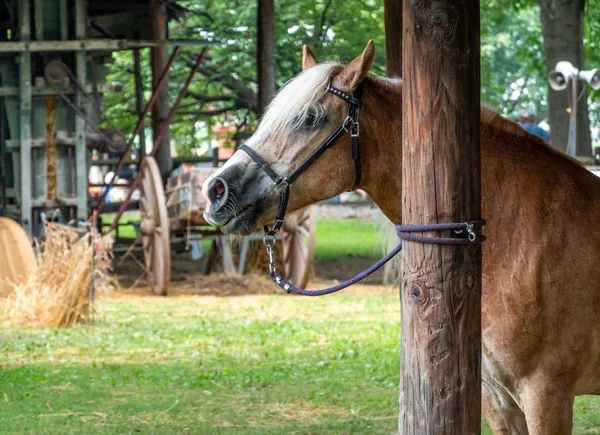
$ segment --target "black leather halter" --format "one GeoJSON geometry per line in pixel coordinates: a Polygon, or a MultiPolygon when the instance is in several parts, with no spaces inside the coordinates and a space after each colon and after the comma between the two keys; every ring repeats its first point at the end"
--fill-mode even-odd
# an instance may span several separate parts
{"type": "Polygon", "coordinates": [[[254,162],[258,164],[273,181],[280,192],[278,211],[272,227],[264,226],[265,236],[274,236],[277,232],[282,227],[289,200],[290,187],[322,154],[349,131],[352,139],[352,156],[354,161],[356,177],[353,190],[359,186],[361,181],[361,168],[359,144],[359,117],[362,100],[362,85],[359,85],[352,96],[332,86],[328,87],[327,92],[337,96],[348,102],[348,109],[347,116],[339,127],[319,146],[315,152],[296,169],[293,173],[286,177],[279,176],[257,152],[246,144],[242,144],[239,148],[250,156],[254,162]]]}

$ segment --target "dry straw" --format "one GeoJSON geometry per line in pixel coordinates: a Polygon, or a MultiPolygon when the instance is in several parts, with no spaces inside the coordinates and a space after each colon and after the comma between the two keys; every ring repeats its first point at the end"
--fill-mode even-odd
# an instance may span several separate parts
{"type": "Polygon", "coordinates": [[[44,327],[68,327],[89,321],[92,311],[91,301],[93,280],[95,291],[105,290],[110,283],[110,271],[113,241],[111,236],[99,234],[95,231],[48,223],[45,227],[45,241],[39,248],[38,262],[34,272],[25,282],[16,286],[7,299],[5,312],[10,322],[31,324],[44,327]]]}

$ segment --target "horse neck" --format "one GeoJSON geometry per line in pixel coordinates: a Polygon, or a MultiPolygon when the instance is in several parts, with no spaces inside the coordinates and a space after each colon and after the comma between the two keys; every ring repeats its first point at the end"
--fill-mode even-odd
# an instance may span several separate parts
{"type": "Polygon", "coordinates": [[[402,108],[401,85],[399,79],[391,80],[371,75],[364,80],[364,94],[360,122],[360,139],[361,143],[363,180],[361,186],[377,204],[385,215],[396,224],[401,224],[402,203],[402,108]]]}

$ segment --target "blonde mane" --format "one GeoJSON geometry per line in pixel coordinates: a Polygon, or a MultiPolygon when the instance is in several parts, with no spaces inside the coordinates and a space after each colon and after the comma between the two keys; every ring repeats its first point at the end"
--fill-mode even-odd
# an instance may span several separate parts
{"type": "Polygon", "coordinates": [[[276,132],[288,126],[293,130],[301,126],[309,113],[319,117],[323,112],[323,107],[318,103],[326,92],[331,79],[333,69],[341,66],[337,62],[328,62],[317,65],[302,72],[283,86],[269,105],[260,122],[257,132],[259,136],[264,132],[276,132]]]}
{"type": "MultiPolygon", "coordinates": [[[[332,77],[343,66],[338,62],[325,62],[305,70],[290,80],[282,87],[269,105],[260,121],[256,134],[258,138],[265,134],[273,134],[288,128],[293,131],[302,126],[308,115],[321,116],[325,108],[319,103],[326,93],[332,77]]],[[[552,149],[550,145],[537,137],[527,132],[515,122],[502,116],[489,108],[481,106],[481,123],[490,127],[545,146],[552,149]]],[[[378,85],[391,90],[401,90],[402,79],[382,77],[370,73],[368,77],[378,85]]]]}

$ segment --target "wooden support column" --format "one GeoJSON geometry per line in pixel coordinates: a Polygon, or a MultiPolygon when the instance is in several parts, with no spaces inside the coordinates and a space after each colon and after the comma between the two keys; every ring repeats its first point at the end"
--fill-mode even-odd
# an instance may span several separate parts
{"type": "MultiPolygon", "coordinates": [[[[153,88],[155,88],[168,62],[167,47],[165,43],[166,37],[166,26],[167,26],[165,5],[163,0],[151,0],[152,39],[160,45],[151,49],[151,58],[152,80],[153,88]]],[[[154,139],[158,136],[162,125],[166,119],[169,111],[169,99],[168,86],[164,86],[158,92],[157,99],[152,111],[152,127],[154,139]]],[[[168,131],[159,143],[154,145],[159,147],[156,158],[163,180],[169,175],[172,167],[172,162],[170,150],[170,135],[168,131]]]]}
{"type": "MultiPolygon", "coordinates": [[[[480,69],[479,0],[439,0],[432,2],[405,0],[403,12],[403,220],[404,224],[421,224],[463,222],[481,218],[480,165],[480,69]]],[[[424,435],[437,434],[456,435],[479,434],[481,417],[481,245],[445,246],[404,242],[403,257],[401,387],[399,429],[403,435],[424,435]]]]}
{"type": "Polygon", "coordinates": [[[59,5],[60,27],[60,40],[67,40],[69,35],[68,16],[67,0],[59,0],[59,5]]]}
{"type": "MultiPolygon", "coordinates": [[[[141,118],[144,108],[143,87],[141,71],[140,50],[138,49],[132,50],[134,65],[134,72],[136,95],[136,114],[141,118]]],[[[138,134],[140,147],[139,159],[140,165],[145,153],[145,126],[142,124],[138,134]]]]}
{"type": "MultiPolygon", "coordinates": [[[[77,212],[77,219],[86,221],[88,216],[87,205],[88,183],[87,153],[85,131],[85,122],[80,116],[76,116],[75,121],[75,160],[76,182],[77,212]]],[[[86,0],[75,0],[75,35],[77,40],[85,39],[86,25],[86,0]]],[[[87,85],[87,69],[86,60],[87,56],[85,51],[80,50],[75,53],[76,78],[79,84],[85,89],[87,85]]],[[[77,90],[75,98],[75,104],[80,108],[84,108],[86,101],[86,96],[81,92],[77,90]]]]}
{"type": "MultiPolygon", "coordinates": [[[[20,131],[20,192],[21,224],[30,235],[32,228],[32,150],[31,145],[32,123],[31,54],[28,50],[20,53],[19,58],[19,94],[20,102],[19,107],[20,115],[19,119],[20,131]]],[[[30,0],[22,0],[19,11],[20,15],[20,30],[19,39],[22,41],[29,41],[31,36],[30,15],[30,0]]]]}
{"type": "Polygon", "coordinates": [[[273,97],[276,91],[275,66],[274,13],[274,0],[258,0],[257,22],[258,26],[257,45],[258,88],[258,112],[260,116],[273,97]]]}
{"type": "Polygon", "coordinates": [[[384,18],[385,26],[386,48],[386,59],[387,75],[391,77],[400,77],[402,73],[402,0],[384,0],[384,18]]]}

